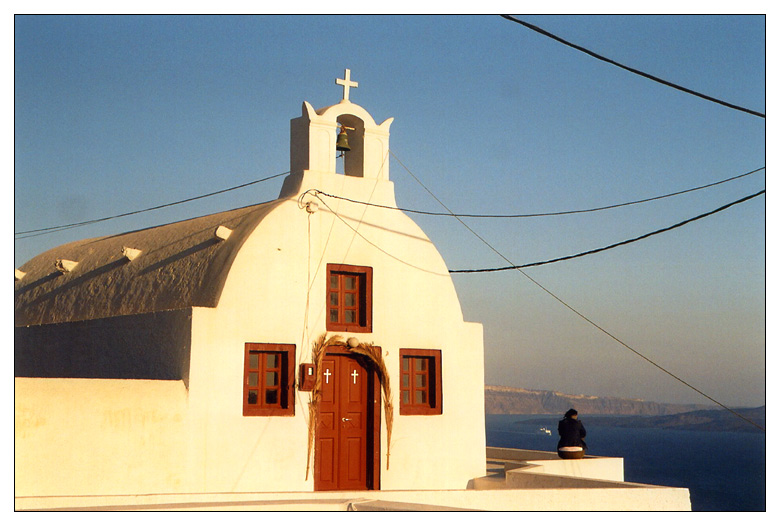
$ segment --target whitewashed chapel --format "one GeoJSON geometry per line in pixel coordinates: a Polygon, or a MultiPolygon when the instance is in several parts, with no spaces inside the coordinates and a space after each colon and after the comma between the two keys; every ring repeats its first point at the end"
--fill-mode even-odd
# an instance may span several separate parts
{"type": "Polygon", "coordinates": [[[442,257],[420,228],[396,206],[388,165],[390,118],[378,125],[367,111],[349,100],[350,88],[357,86],[346,69],[340,103],[316,110],[304,101],[301,116],[291,120],[290,171],[275,201],[147,229],[65,244],[37,256],[15,271],[15,495],[130,495],[164,493],[427,489],[465,489],[471,480],[486,475],[482,325],[464,321],[456,292],[442,257]]]}

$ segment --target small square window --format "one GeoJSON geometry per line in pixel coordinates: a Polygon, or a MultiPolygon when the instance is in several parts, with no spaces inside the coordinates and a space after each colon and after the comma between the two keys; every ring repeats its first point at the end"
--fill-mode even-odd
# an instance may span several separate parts
{"type": "Polygon", "coordinates": [[[401,349],[400,354],[401,367],[400,382],[401,406],[400,404],[400,415],[429,415],[442,414],[441,371],[441,350],[411,349],[401,349]]]}
{"type": "Polygon", "coordinates": [[[328,300],[327,308],[328,312],[326,329],[330,331],[361,332],[372,332],[372,269],[367,267],[348,265],[327,264],[327,270],[328,276],[327,280],[328,286],[326,296],[328,300]]]}
{"type": "Polygon", "coordinates": [[[294,378],[295,346],[290,344],[272,344],[245,343],[243,416],[294,416],[294,378]]]}

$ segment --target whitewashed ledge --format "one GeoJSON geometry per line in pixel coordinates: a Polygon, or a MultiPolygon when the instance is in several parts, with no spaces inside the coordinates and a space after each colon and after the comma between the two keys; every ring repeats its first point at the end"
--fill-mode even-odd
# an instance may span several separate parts
{"type": "Polygon", "coordinates": [[[172,511],[413,511],[691,511],[689,489],[623,482],[623,459],[587,456],[580,460],[560,460],[555,453],[501,448],[487,448],[486,476],[471,480],[467,489],[434,490],[393,490],[342,492],[223,493],[32,497],[15,497],[16,511],[33,510],[172,511]]]}

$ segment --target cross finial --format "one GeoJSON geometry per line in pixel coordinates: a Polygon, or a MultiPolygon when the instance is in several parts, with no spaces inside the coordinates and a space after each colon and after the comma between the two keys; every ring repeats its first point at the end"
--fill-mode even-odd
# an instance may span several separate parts
{"type": "Polygon", "coordinates": [[[343,86],[343,101],[349,101],[349,93],[350,87],[358,88],[358,83],[354,81],[351,81],[350,76],[351,72],[350,69],[345,69],[344,79],[335,79],[336,84],[343,86]]]}

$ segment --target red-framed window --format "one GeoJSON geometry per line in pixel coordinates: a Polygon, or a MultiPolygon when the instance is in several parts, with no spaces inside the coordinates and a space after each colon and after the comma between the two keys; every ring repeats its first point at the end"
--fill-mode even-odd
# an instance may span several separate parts
{"type": "Polygon", "coordinates": [[[331,331],[360,332],[372,332],[372,268],[361,266],[338,264],[327,264],[327,309],[326,330],[331,331]]]}
{"type": "Polygon", "coordinates": [[[245,343],[243,403],[243,416],[294,416],[294,383],[295,345],[290,344],[245,343]]]}
{"type": "Polygon", "coordinates": [[[401,415],[431,415],[442,414],[441,363],[441,350],[413,349],[400,349],[400,397],[401,401],[399,410],[401,415]]]}

